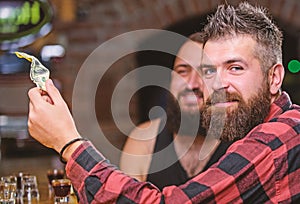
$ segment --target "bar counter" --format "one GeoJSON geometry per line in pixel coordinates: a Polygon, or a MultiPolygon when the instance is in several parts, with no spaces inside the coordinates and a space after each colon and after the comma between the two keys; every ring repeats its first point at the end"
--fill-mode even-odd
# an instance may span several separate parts
{"type": "MultiPolygon", "coordinates": [[[[39,204],[50,204],[54,203],[53,198],[49,198],[48,185],[47,170],[55,168],[60,169],[64,169],[64,165],[59,160],[58,156],[54,153],[46,155],[41,155],[37,152],[37,156],[23,157],[20,155],[17,157],[5,158],[7,157],[2,157],[0,161],[0,176],[4,176],[9,175],[16,174],[19,172],[29,173],[36,176],[37,178],[38,187],[40,195],[40,199],[39,204]]],[[[70,204],[77,203],[75,195],[70,197],[70,204]]]]}

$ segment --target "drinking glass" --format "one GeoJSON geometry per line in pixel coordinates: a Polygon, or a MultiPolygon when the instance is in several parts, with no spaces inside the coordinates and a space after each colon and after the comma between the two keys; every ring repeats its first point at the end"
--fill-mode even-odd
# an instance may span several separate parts
{"type": "Polygon", "coordinates": [[[17,178],[14,176],[5,176],[0,178],[0,204],[15,204],[16,200],[16,192],[17,178]]]}
{"type": "Polygon", "coordinates": [[[62,169],[49,169],[47,172],[48,184],[49,193],[49,197],[52,197],[53,195],[53,190],[52,183],[51,183],[53,179],[63,179],[64,177],[64,170],[62,169]]]}
{"type": "Polygon", "coordinates": [[[26,175],[24,176],[23,177],[23,200],[24,204],[35,204],[39,203],[39,199],[40,197],[37,182],[36,176],[32,175],[26,175]]]}
{"type": "Polygon", "coordinates": [[[54,203],[57,204],[65,204],[69,203],[71,186],[71,181],[68,179],[53,179],[52,181],[52,185],[54,192],[54,203]]]}
{"type": "Polygon", "coordinates": [[[16,180],[17,178],[16,187],[16,191],[17,189],[16,196],[16,203],[19,204],[23,204],[23,193],[24,195],[23,190],[24,190],[23,185],[23,175],[26,175],[22,172],[18,172],[20,173],[16,174],[16,180]]]}

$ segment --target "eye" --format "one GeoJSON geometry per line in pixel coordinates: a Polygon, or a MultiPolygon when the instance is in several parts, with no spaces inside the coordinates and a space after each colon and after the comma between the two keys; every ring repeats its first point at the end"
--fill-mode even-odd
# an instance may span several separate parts
{"type": "Polygon", "coordinates": [[[177,67],[176,67],[174,71],[178,74],[182,76],[185,76],[189,73],[190,69],[188,66],[179,66],[177,67]]]}
{"type": "Polygon", "coordinates": [[[202,69],[201,67],[201,72],[204,77],[209,78],[213,76],[216,72],[216,68],[208,67],[209,68],[204,67],[202,69]]]}
{"type": "Polygon", "coordinates": [[[230,73],[235,74],[240,74],[244,72],[242,71],[246,70],[241,66],[230,66],[228,70],[229,70],[230,73]]]}
{"type": "Polygon", "coordinates": [[[232,71],[237,71],[242,70],[244,69],[240,66],[234,66],[230,67],[231,72],[232,71]]]}

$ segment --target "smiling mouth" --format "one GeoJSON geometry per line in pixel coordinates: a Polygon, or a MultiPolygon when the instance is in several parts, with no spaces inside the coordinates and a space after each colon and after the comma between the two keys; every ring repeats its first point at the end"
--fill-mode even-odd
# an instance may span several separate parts
{"type": "Polygon", "coordinates": [[[213,103],[212,106],[219,107],[224,107],[224,108],[234,105],[235,105],[239,102],[236,100],[235,101],[231,101],[221,102],[213,103]]]}
{"type": "Polygon", "coordinates": [[[181,95],[179,98],[179,100],[187,104],[198,104],[198,103],[200,100],[203,101],[203,97],[199,95],[195,94],[183,94],[185,95],[181,95]]]}
{"type": "Polygon", "coordinates": [[[208,100],[206,104],[209,108],[209,106],[211,107],[222,108],[226,108],[234,106],[237,106],[240,101],[239,99],[235,98],[226,98],[228,99],[224,98],[224,99],[219,98],[219,99],[212,100],[208,100]]]}

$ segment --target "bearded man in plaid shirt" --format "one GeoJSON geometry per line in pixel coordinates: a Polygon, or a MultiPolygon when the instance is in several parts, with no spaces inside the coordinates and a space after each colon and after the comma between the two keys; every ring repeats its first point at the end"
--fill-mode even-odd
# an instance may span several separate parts
{"type": "Polygon", "coordinates": [[[166,187],[161,191],[151,184],[146,182],[139,182],[124,174],[111,164],[87,141],[82,141],[67,107],[58,91],[48,79],[47,83],[48,99],[44,96],[38,88],[34,88],[29,91],[30,103],[30,108],[28,125],[31,135],[43,144],[58,151],[67,162],[66,168],[67,174],[78,193],[80,203],[233,203],[300,203],[300,107],[292,104],[288,94],[282,91],[281,87],[284,76],[284,68],[282,64],[282,34],[264,9],[252,6],[247,3],[242,3],[235,7],[227,5],[220,5],[215,14],[211,16],[203,31],[206,39],[204,44],[202,61],[199,70],[206,85],[204,96],[206,103],[204,118],[207,120],[204,125],[208,128],[208,135],[219,137],[223,140],[234,141],[220,160],[204,172],[196,176],[183,185],[166,187]]]}

